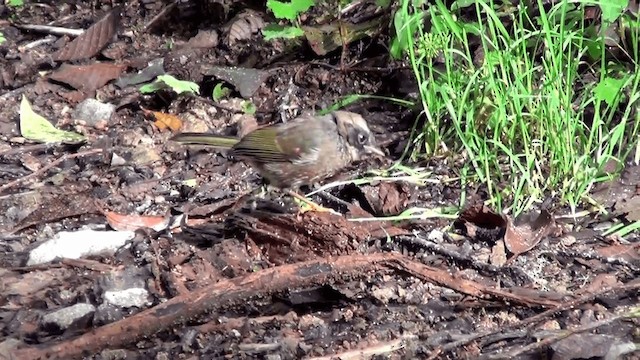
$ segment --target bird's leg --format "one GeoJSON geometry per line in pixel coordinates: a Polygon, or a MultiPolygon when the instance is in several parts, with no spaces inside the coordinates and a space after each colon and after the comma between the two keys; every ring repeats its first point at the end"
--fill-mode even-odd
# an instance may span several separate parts
{"type": "Polygon", "coordinates": [[[306,204],[309,208],[308,210],[302,209],[301,208],[301,212],[311,211],[322,212],[327,212],[331,213],[335,215],[340,215],[342,214],[338,213],[332,209],[324,207],[310,200],[296,192],[292,190],[288,190],[288,194],[294,198],[306,204]]]}

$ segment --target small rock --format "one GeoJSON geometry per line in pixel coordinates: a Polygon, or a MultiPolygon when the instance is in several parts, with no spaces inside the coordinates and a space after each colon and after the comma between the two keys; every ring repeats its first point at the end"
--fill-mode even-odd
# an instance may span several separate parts
{"type": "Polygon", "coordinates": [[[97,293],[102,295],[104,303],[126,308],[131,307],[145,307],[150,304],[148,291],[144,288],[149,275],[146,269],[134,267],[128,267],[123,270],[109,273],[100,278],[96,284],[97,293]]]}
{"type": "Polygon", "coordinates": [[[318,317],[311,315],[306,315],[301,317],[298,326],[302,329],[308,328],[314,326],[324,326],[325,324],[324,320],[318,317]]]}
{"type": "Polygon", "coordinates": [[[84,256],[97,254],[105,252],[112,253],[125,244],[126,242],[134,237],[135,233],[130,231],[105,231],[81,230],[72,232],[59,232],[51,239],[38,246],[30,252],[27,265],[33,265],[45,263],[53,260],[58,257],[76,259],[84,256]]]}
{"type": "Polygon", "coordinates": [[[444,234],[442,231],[436,230],[432,230],[428,235],[428,240],[435,242],[435,243],[439,244],[443,243],[444,239],[444,234]]]}
{"type": "Polygon", "coordinates": [[[378,288],[373,290],[372,293],[373,297],[374,297],[378,300],[384,304],[388,304],[389,300],[397,298],[396,291],[391,287],[386,287],[384,288],[378,288]]]}
{"type": "Polygon", "coordinates": [[[155,358],[157,360],[169,360],[172,358],[165,352],[158,352],[155,358]]]}
{"type": "Polygon", "coordinates": [[[199,30],[198,34],[193,37],[187,42],[186,47],[191,48],[213,48],[217,46],[219,42],[219,38],[218,33],[214,30],[199,30]]]}
{"type": "Polygon", "coordinates": [[[112,167],[117,166],[121,166],[126,164],[126,160],[117,154],[115,153],[112,154],[111,165],[112,167]]]}
{"type": "Polygon", "coordinates": [[[299,342],[298,345],[299,351],[303,353],[301,354],[307,354],[312,350],[313,346],[311,345],[309,345],[303,342],[299,342]]]}
{"type": "Polygon", "coordinates": [[[561,242],[563,246],[571,246],[576,243],[577,239],[576,240],[575,236],[569,235],[567,235],[561,238],[561,242]]]}
{"type": "Polygon", "coordinates": [[[131,153],[131,162],[136,165],[144,165],[151,164],[158,161],[161,161],[161,157],[156,151],[155,149],[147,145],[138,145],[131,153]]]}
{"type": "Polygon", "coordinates": [[[124,314],[122,308],[106,303],[102,303],[104,304],[99,305],[94,315],[93,322],[93,326],[99,326],[115,322],[124,318],[124,314]]]}
{"type": "Polygon", "coordinates": [[[106,291],[103,296],[105,301],[113,305],[120,306],[126,308],[133,307],[137,307],[141,308],[146,306],[150,304],[148,291],[143,288],[130,288],[125,290],[115,291],[106,291]]]}
{"type": "Polygon", "coordinates": [[[100,358],[104,360],[124,360],[128,358],[128,354],[126,350],[122,349],[116,349],[112,350],[103,350],[100,354],[100,358]]]}
{"type": "Polygon", "coordinates": [[[95,308],[93,305],[85,303],[79,303],[69,307],[63,308],[43,316],[42,321],[43,325],[54,325],[63,331],[73,324],[76,323],[83,318],[95,312],[95,308]]]}
{"type": "Polygon", "coordinates": [[[103,126],[105,121],[109,120],[115,111],[115,105],[103,103],[93,98],[88,98],[80,103],[79,103],[73,114],[74,119],[77,121],[82,121],[88,125],[94,127],[97,125],[103,126]]]}
{"type": "MultiPolygon", "coordinates": [[[[185,132],[209,132],[211,131],[207,121],[206,122],[207,117],[203,116],[200,114],[194,114],[195,110],[191,110],[191,112],[185,113],[180,116],[183,120],[183,124],[182,131],[185,132]]],[[[179,146],[178,144],[175,145],[179,146]]]]}

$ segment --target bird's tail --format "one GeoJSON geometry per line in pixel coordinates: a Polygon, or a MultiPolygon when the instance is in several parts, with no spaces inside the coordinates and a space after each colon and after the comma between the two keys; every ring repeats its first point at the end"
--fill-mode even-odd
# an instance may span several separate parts
{"type": "Polygon", "coordinates": [[[236,139],[238,138],[215,135],[204,133],[181,133],[171,138],[171,140],[184,144],[199,145],[204,145],[211,146],[223,149],[230,149],[240,140],[236,139]]]}

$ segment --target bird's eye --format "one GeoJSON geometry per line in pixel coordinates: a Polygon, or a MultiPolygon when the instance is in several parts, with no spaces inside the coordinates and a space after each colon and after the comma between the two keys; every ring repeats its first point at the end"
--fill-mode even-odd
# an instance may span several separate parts
{"type": "Polygon", "coordinates": [[[365,144],[367,142],[368,138],[365,134],[361,133],[357,135],[357,140],[359,144],[365,144]]]}

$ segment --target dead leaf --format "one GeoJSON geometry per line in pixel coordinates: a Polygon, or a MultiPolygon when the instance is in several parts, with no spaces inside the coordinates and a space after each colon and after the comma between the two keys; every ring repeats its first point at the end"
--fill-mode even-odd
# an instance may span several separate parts
{"type": "Polygon", "coordinates": [[[463,234],[480,241],[484,241],[494,243],[503,237],[507,224],[506,218],[501,214],[497,213],[482,203],[478,203],[469,207],[461,212],[458,218],[453,224],[457,229],[461,230],[463,234]]]}
{"type": "Polygon", "coordinates": [[[517,226],[515,225],[510,217],[507,218],[507,225],[504,240],[506,247],[515,257],[534,248],[540,241],[550,234],[555,228],[555,223],[552,215],[546,210],[542,210],[533,221],[526,221],[517,226]]]}
{"type": "Polygon", "coordinates": [[[238,41],[251,39],[250,38],[255,34],[259,32],[266,25],[259,13],[251,11],[240,14],[230,21],[230,24],[228,32],[228,39],[227,41],[229,45],[233,45],[238,41]]]}
{"type": "Polygon", "coordinates": [[[118,78],[127,65],[104,63],[96,63],[89,65],[79,66],[64,64],[55,72],[50,75],[49,79],[69,85],[74,88],[82,91],[88,93],[96,90],[103,86],[112,80],[118,78]]]}
{"type": "Polygon", "coordinates": [[[66,61],[90,58],[94,56],[108,44],[115,35],[120,22],[120,7],[116,6],[102,18],[83,33],[53,55],[54,61],[66,61]]]}
{"type": "MultiPolygon", "coordinates": [[[[78,216],[98,213],[91,192],[90,186],[83,183],[71,183],[60,188],[54,188],[46,187],[39,190],[39,197],[30,213],[18,222],[18,224],[9,232],[14,233],[34,225],[50,223],[61,219],[78,216]]],[[[20,204],[21,208],[32,209],[28,204],[20,204]]]]}
{"type": "Polygon", "coordinates": [[[115,230],[120,231],[134,231],[143,228],[150,228],[156,231],[166,229],[169,224],[170,218],[171,217],[131,215],[124,215],[109,211],[103,211],[109,225],[115,230]]]}
{"type": "Polygon", "coordinates": [[[317,26],[303,26],[301,27],[308,42],[313,51],[318,55],[323,56],[332,51],[344,45],[346,45],[363,38],[374,35],[380,28],[382,18],[378,17],[366,22],[358,24],[353,24],[345,22],[328,24],[317,26]]]}
{"type": "Polygon", "coordinates": [[[182,121],[177,115],[153,111],[144,110],[145,114],[151,114],[157,120],[153,123],[157,127],[162,131],[168,128],[175,132],[179,131],[182,126],[182,121]]]}
{"type": "Polygon", "coordinates": [[[410,193],[407,184],[402,182],[382,182],[375,185],[368,185],[361,188],[367,202],[376,215],[389,216],[396,215],[405,210],[409,201],[410,193]]]}

